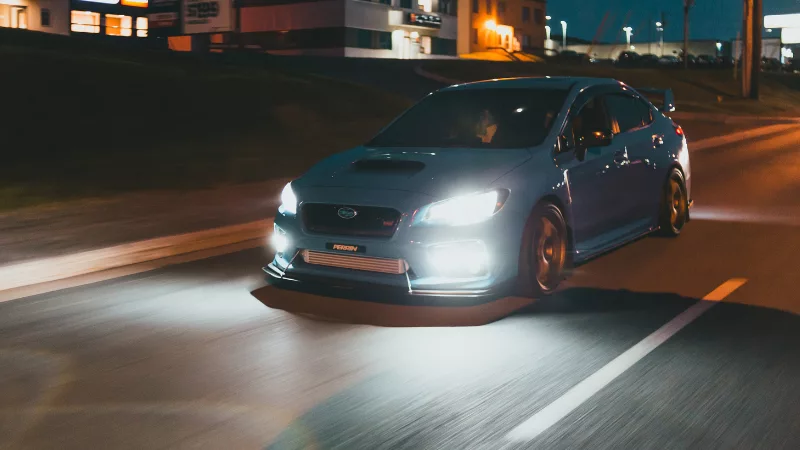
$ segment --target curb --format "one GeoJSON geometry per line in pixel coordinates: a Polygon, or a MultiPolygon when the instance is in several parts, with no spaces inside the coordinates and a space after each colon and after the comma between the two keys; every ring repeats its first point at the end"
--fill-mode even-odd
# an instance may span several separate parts
{"type": "Polygon", "coordinates": [[[271,229],[274,220],[270,219],[200,231],[157,238],[73,254],[30,261],[0,267],[0,293],[37,284],[52,282],[122,267],[231,245],[251,240],[264,239],[271,229]]]}

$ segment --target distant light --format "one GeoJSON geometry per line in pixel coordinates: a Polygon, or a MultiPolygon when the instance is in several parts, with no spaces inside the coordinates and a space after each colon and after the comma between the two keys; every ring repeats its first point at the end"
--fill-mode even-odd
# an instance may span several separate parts
{"type": "Polygon", "coordinates": [[[635,45],[631,45],[631,50],[635,50],[636,48],[636,46],[635,45]]]}
{"type": "Polygon", "coordinates": [[[515,110],[516,113],[522,113],[525,109],[524,107],[520,107],[515,110]]]}
{"type": "Polygon", "coordinates": [[[716,45],[717,50],[719,51],[723,50],[722,49],[723,44],[721,42],[717,42],[716,45]]]}
{"type": "Polygon", "coordinates": [[[768,29],[767,30],[768,33],[772,33],[773,31],[774,30],[770,28],[768,29]]]}
{"type": "Polygon", "coordinates": [[[553,18],[549,15],[547,15],[546,18],[546,20],[550,20],[553,18]]]}
{"type": "Polygon", "coordinates": [[[657,27],[661,27],[663,26],[662,22],[658,21],[655,23],[657,27]]]}

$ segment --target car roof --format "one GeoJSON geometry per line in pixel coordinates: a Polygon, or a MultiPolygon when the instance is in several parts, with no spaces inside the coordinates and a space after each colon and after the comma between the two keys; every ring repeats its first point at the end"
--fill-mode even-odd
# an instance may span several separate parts
{"type": "Polygon", "coordinates": [[[569,90],[577,87],[581,89],[592,86],[601,85],[621,84],[616,79],[606,78],[576,77],[548,77],[533,77],[496,79],[458,84],[442,89],[442,91],[478,89],[504,89],[508,88],[551,89],[558,89],[569,90]]]}

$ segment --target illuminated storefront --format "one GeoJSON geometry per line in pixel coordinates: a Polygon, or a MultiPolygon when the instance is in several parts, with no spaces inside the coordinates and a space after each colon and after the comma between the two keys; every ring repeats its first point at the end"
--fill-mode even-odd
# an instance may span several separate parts
{"type": "Polygon", "coordinates": [[[68,34],[68,17],[69,13],[68,2],[57,0],[0,0],[0,28],[14,28],[58,34],[68,34]]]}
{"type": "Polygon", "coordinates": [[[241,41],[249,48],[277,54],[299,54],[375,58],[419,59],[456,57],[457,21],[456,16],[456,0],[324,0],[320,1],[264,0],[240,0],[241,41]]]}
{"type": "Polygon", "coordinates": [[[504,49],[511,52],[520,50],[534,52],[542,51],[544,47],[546,18],[546,2],[542,0],[460,0],[458,8],[458,53],[465,54],[497,49],[504,49]]]}
{"type": "Polygon", "coordinates": [[[124,38],[147,38],[149,26],[147,15],[148,0],[71,0],[70,23],[70,33],[75,34],[82,34],[95,35],[99,37],[124,38]]]}

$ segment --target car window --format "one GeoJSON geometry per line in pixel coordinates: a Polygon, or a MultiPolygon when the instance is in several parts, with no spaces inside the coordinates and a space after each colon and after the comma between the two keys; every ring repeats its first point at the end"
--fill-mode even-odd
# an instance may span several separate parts
{"type": "Polygon", "coordinates": [[[617,127],[616,133],[622,133],[648,125],[652,122],[652,112],[650,107],[647,103],[640,99],[626,94],[613,94],[605,96],[604,100],[608,108],[610,114],[617,127]]]}
{"type": "Polygon", "coordinates": [[[609,131],[611,128],[611,124],[602,96],[596,96],[588,99],[583,105],[578,108],[577,113],[571,114],[570,122],[568,123],[562,136],[564,145],[562,151],[570,150],[574,148],[577,141],[582,137],[598,131],[609,131]]]}
{"type": "Polygon", "coordinates": [[[409,110],[366,145],[376,147],[423,147],[452,148],[523,148],[539,145],[549,133],[555,118],[562,108],[567,94],[567,90],[514,88],[491,89],[487,88],[443,91],[429,96],[409,110]]]}

